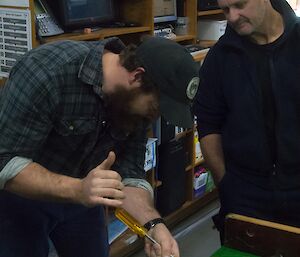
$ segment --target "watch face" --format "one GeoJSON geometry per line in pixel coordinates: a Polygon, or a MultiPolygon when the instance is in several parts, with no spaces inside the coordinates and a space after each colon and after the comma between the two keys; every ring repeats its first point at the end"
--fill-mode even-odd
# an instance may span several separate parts
{"type": "Polygon", "coordinates": [[[151,222],[150,222],[149,226],[150,224],[150,228],[154,227],[156,225],[157,224],[153,222],[153,221],[151,222]]]}
{"type": "Polygon", "coordinates": [[[144,227],[148,230],[149,230],[154,227],[158,224],[161,223],[165,224],[164,220],[161,218],[158,218],[151,220],[144,225],[144,227]]]}

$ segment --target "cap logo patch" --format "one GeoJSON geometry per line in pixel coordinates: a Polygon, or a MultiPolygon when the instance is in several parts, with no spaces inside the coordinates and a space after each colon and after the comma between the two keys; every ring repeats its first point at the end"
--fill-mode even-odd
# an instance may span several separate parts
{"type": "Polygon", "coordinates": [[[186,92],[187,97],[191,100],[193,100],[197,92],[199,84],[200,79],[198,78],[200,77],[195,77],[191,79],[187,87],[186,92]]]}

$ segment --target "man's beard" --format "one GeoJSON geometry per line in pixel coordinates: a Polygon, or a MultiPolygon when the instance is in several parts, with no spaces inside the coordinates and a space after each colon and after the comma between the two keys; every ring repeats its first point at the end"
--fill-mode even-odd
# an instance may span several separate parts
{"type": "Polygon", "coordinates": [[[141,94],[142,90],[138,88],[130,90],[125,89],[119,85],[116,90],[116,91],[108,95],[104,95],[105,106],[107,115],[113,129],[121,130],[124,133],[130,134],[136,130],[140,129],[144,126],[150,125],[158,116],[158,109],[150,110],[147,115],[143,116],[139,114],[132,113],[131,103],[135,99],[141,94]]]}

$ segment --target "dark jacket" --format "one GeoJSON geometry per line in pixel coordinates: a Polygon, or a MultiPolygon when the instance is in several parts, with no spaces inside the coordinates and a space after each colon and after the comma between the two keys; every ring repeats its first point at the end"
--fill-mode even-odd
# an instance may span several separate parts
{"type": "Polygon", "coordinates": [[[262,109],[262,99],[256,72],[256,67],[243,43],[244,39],[228,26],[224,35],[210,51],[200,71],[200,87],[193,107],[198,123],[198,130],[200,137],[210,134],[221,134],[225,160],[226,172],[231,172],[241,176],[261,186],[275,185],[284,188],[300,186],[300,23],[293,11],[284,0],[275,0],[271,3],[283,16],[286,25],[284,33],[280,39],[280,43],[270,54],[270,75],[276,108],[275,133],[276,137],[277,159],[274,163],[271,157],[270,149],[267,140],[262,109]]]}

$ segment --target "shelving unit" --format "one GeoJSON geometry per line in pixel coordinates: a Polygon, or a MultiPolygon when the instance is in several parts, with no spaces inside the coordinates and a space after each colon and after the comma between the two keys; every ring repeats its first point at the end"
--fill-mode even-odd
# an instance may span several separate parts
{"type": "MultiPolygon", "coordinates": [[[[194,59],[196,62],[200,62],[203,61],[207,53],[198,53],[200,54],[196,54],[194,57],[194,59]]],[[[205,46],[209,47],[213,45],[214,44],[208,45],[204,45],[206,44],[202,42],[204,41],[200,41],[199,44],[203,45],[201,46],[205,46]]]]}
{"type": "Polygon", "coordinates": [[[216,9],[216,10],[200,11],[198,13],[198,17],[203,16],[209,16],[214,15],[223,14],[223,11],[220,9],[216,9]]]}
{"type": "MultiPolygon", "coordinates": [[[[115,28],[105,28],[93,31],[85,35],[84,30],[72,33],[66,33],[58,36],[46,37],[40,42],[33,36],[32,40],[33,48],[40,44],[52,42],[59,40],[99,40],[113,36],[118,36],[126,43],[132,42],[135,43],[144,35],[154,35],[153,10],[153,0],[123,0],[118,2],[121,12],[121,18],[139,24],[137,27],[115,28]]],[[[186,200],[183,206],[165,218],[167,223],[170,228],[195,212],[211,201],[217,198],[217,190],[205,194],[202,198],[194,198],[193,191],[193,185],[194,169],[198,166],[203,164],[204,160],[195,162],[195,155],[194,128],[184,132],[179,136],[184,138],[186,150],[188,148],[188,163],[185,168],[186,174],[186,200]]],[[[188,31],[186,35],[180,35],[176,37],[175,41],[184,44],[193,44],[197,42],[197,21],[199,17],[209,17],[217,15],[223,15],[221,10],[202,11],[198,13],[197,8],[197,0],[185,0],[185,14],[189,19],[188,31]]],[[[143,246],[141,238],[129,244],[127,239],[132,239],[133,234],[128,230],[116,241],[112,244],[110,257],[124,257],[129,256],[135,251],[143,246]]],[[[147,178],[154,188],[161,186],[162,181],[156,181],[154,170],[147,172],[147,178]]],[[[29,8],[32,14],[32,35],[35,35],[34,4],[33,0],[29,0],[29,8]]],[[[206,54],[201,53],[193,57],[197,62],[201,62],[205,57],[206,54]]],[[[199,42],[204,46],[212,46],[215,42],[213,41],[209,42],[199,42]]],[[[0,86],[4,84],[5,78],[0,81],[0,86]]]]}
{"type": "MultiPolygon", "coordinates": [[[[219,9],[214,9],[216,10],[201,11],[197,12],[197,19],[201,18],[202,19],[224,19],[224,17],[223,10],[219,9]]],[[[204,47],[209,47],[213,46],[216,42],[217,41],[211,40],[202,40],[197,42],[204,47]]],[[[201,60],[201,57],[200,58],[201,60]]]]}
{"type": "Polygon", "coordinates": [[[91,33],[87,33],[85,34],[80,32],[72,33],[66,33],[61,35],[53,36],[48,38],[44,38],[42,43],[47,43],[56,41],[61,40],[79,40],[83,41],[88,40],[100,40],[108,37],[115,36],[128,35],[138,33],[151,33],[152,29],[152,28],[148,26],[149,27],[141,27],[119,28],[106,28],[92,31],[91,33]]]}
{"type": "Polygon", "coordinates": [[[175,41],[178,42],[187,41],[191,41],[195,40],[195,35],[192,35],[189,34],[185,35],[180,35],[176,36],[175,41]]]}

